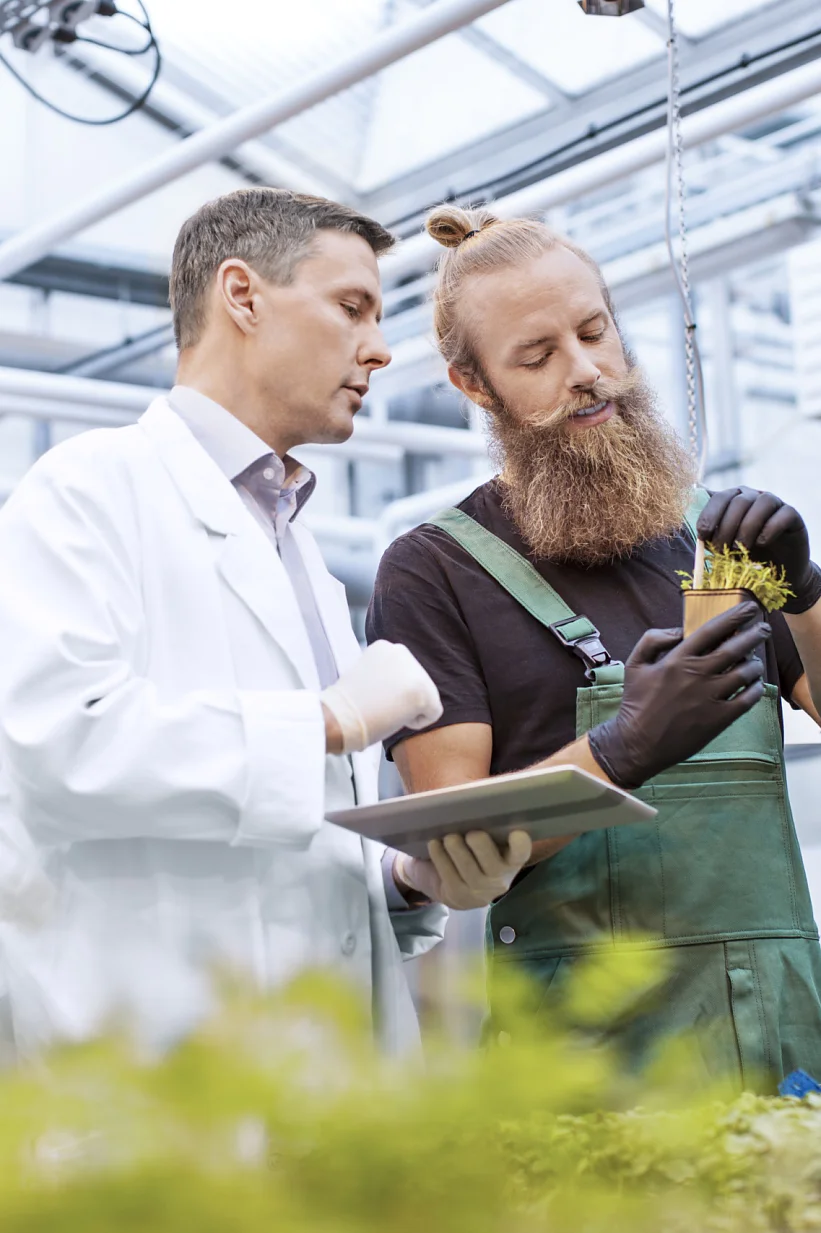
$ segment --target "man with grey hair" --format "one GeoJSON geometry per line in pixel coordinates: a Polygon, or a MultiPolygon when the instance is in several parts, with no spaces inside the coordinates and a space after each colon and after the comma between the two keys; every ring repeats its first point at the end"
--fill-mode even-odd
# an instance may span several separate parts
{"type": "Polygon", "coordinates": [[[393,1051],[415,1042],[416,1022],[401,963],[441,939],[447,903],[488,903],[506,888],[531,851],[527,835],[513,835],[504,853],[486,835],[454,840],[459,872],[437,852],[414,892],[395,871],[396,855],[324,821],[326,812],[375,799],[377,742],[401,728],[426,726],[441,712],[436,687],[406,648],[383,642],[362,654],[352,631],[342,586],[329,574],[299,516],[314,489],[315,477],[290,454],[299,444],[347,440],[373,374],[391,360],[382,332],[378,258],[393,242],[382,226],[342,204],[260,187],[210,201],[183,225],[174,252],[170,285],[179,360],[177,383],[168,397],[158,397],[134,426],[86,432],[58,446],[35,464],[0,514],[0,646],[0,757],[9,780],[11,807],[35,844],[58,893],[52,916],[33,931],[5,924],[2,943],[17,1044],[25,1053],[55,1038],[94,1033],[114,1009],[128,1008],[163,1040],[187,1028],[209,1002],[202,964],[230,964],[267,989],[309,966],[334,969],[364,990],[379,1039],[393,1051]]]}

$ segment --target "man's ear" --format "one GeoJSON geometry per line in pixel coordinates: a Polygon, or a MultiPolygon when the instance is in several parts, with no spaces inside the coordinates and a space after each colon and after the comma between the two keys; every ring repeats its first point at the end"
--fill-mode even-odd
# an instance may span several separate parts
{"type": "Polygon", "coordinates": [[[448,369],[448,376],[451,383],[472,402],[485,408],[489,403],[487,392],[484,387],[476,378],[468,375],[451,365],[448,369]]]}
{"type": "Polygon", "coordinates": [[[256,327],[258,305],[256,299],[258,288],[258,277],[248,264],[239,258],[229,258],[221,264],[216,275],[216,295],[224,310],[243,333],[249,333],[256,327]]]}

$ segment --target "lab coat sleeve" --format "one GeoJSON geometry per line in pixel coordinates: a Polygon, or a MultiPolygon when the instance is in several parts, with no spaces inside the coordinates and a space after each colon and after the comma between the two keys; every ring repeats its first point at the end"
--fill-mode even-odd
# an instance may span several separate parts
{"type": "Polygon", "coordinates": [[[416,958],[426,953],[444,939],[449,910],[441,903],[433,903],[419,908],[391,911],[391,921],[403,959],[416,958]]]}
{"type": "Polygon", "coordinates": [[[139,673],[148,639],[140,590],[140,540],[132,503],[112,485],[130,483],[124,468],[112,477],[101,464],[91,493],[89,458],[76,482],[77,466],[52,464],[49,454],[32,469],[0,513],[0,759],[7,775],[12,806],[36,842],[47,845],[82,840],[144,837],[216,841],[249,846],[308,845],[323,819],[325,739],[320,697],[307,691],[197,690],[175,697],[161,697],[155,685],[139,673]]]}

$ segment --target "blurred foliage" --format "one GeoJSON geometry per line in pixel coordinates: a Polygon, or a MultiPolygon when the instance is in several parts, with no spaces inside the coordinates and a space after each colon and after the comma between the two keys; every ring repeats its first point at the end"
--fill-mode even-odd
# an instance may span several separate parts
{"type": "MultiPolygon", "coordinates": [[[[219,1015],[161,1058],[148,1056],[123,1032],[91,1045],[71,1047],[0,1079],[0,1229],[5,1233],[379,1233],[670,1233],[716,1230],[722,1233],[821,1229],[821,1103],[733,1096],[718,1084],[706,1091],[688,1042],[675,1041],[642,1075],[629,1075],[607,1045],[604,1025],[646,989],[658,988],[663,976],[645,951],[580,963],[557,1015],[532,1014],[532,991],[513,975],[506,977],[504,1026],[482,1050],[435,1039],[425,1062],[376,1058],[369,1040],[369,1026],[355,995],[321,975],[302,978],[273,999],[257,1000],[238,989],[227,990],[219,1015]]],[[[482,998],[478,980],[463,996],[482,998]]]]}
{"type": "MultiPolygon", "coordinates": [[[[704,578],[700,590],[730,590],[741,589],[749,591],[767,612],[780,610],[794,594],[789,587],[784,569],[767,562],[752,561],[748,550],[739,543],[732,549],[726,546],[720,550],[707,543],[704,578]]],[[[683,571],[675,571],[682,579],[682,589],[686,591],[694,588],[693,576],[683,571]]]]}

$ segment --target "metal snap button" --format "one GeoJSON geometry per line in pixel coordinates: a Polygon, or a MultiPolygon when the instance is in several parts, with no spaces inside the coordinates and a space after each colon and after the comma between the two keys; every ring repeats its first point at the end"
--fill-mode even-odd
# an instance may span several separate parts
{"type": "Polygon", "coordinates": [[[508,945],[514,942],[516,938],[516,930],[510,926],[503,926],[499,932],[499,938],[502,943],[508,945]]]}
{"type": "Polygon", "coordinates": [[[341,950],[344,955],[350,956],[355,952],[357,944],[357,939],[355,933],[351,932],[347,932],[343,937],[341,943],[341,950]]]}

